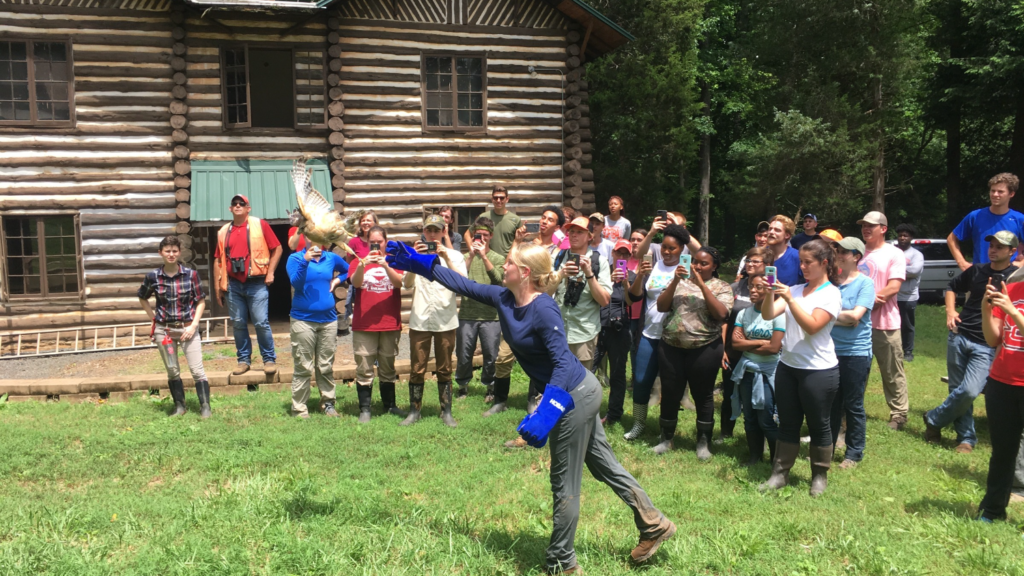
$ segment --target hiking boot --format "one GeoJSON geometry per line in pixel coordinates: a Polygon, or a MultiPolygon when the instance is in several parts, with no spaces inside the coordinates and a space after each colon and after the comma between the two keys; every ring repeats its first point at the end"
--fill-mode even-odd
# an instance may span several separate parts
{"type": "Polygon", "coordinates": [[[809,492],[810,496],[817,497],[824,493],[827,487],[827,476],[831,463],[833,452],[833,445],[826,446],[811,446],[809,447],[812,476],[809,492]]]}
{"type": "Polygon", "coordinates": [[[847,470],[855,468],[859,463],[859,462],[848,459],[844,459],[839,465],[839,469],[843,470],[847,470]]]}
{"type": "Polygon", "coordinates": [[[395,386],[394,382],[382,382],[379,383],[383,411],[401,417],[406,417],[407,413],[397,407],[396,399],[395,386]]]}
{"type": "Polygon", "coordinates": [[[238,363],[237,367],[232,371],[232,375],[238,376],[244,374],[250,370],[250,365],[245,363],[238,363]]]}
{"type": "Polygon", "coordinates": [[[630,555],[633,561],[637,563],[644,562],[654,555],[664,541],[672,537],[675,533],[677,529],[675,523],[669,522],[669,527],[659,536],[652,539],[647,539],[641,538],[637,546],[632,550],[630,555]]]}
{"type": "Polygon", "coordinates": [[[183,383],[181,379],[168,380],[168,387],[173,400],[175,409],[170,415],[172,417],[181,416],[187,413],[183,383]]]}
{"type": "Polygon", "coordinates": [[[515,449],[526,448],[527,444],[526,440],[521,437],[518,437],[513,440],[508,441],[504,443],[505,448],[515,449]]]}
{"type": "Polygon", "coordinates": [[[966,442],[962,442],[955,447],[955,452],[961,454],[969,454],[973,452],[973,445],[966,442]]]}
{"type": "Polygon", "coordinates": [[[800,444],[787,442],[779,440],[776,446],[776,454],[773,464],[772,473],[770,477],[766,482],[759,485],[758,489],[763,492],[769,490],[777,490],[785,487],[788,483],[789,472],[794,464],[799,452],[800,444]]]}
{"type": "Polygon", "coordinates": [[[264,362],[264,373],[267,375],[273,375],[277,373],[277,369],[275,361],[264,362]]]}
{"type": "Polygon", "coordinates": [[[907,422],[907,418],[904,416],[892,416],[888,424],[889,428],[894,431],[898,431],[903,430],[907,422]]]}
{"type": "Polygon", "coordinates": [[[323,413],[329,417],[338,418],[339,414],[335,407],[335,402],[333,399],[324,401],[323,406],[323,413]]]}
{"type": "Polygon", "coordinates": [[[924,438],[927,443],[941,443],[941,428],[931,425],[928,421],[926,413],[923,417],[925,427],[924,438]]]}
{"type": "Polygon", "coordinates": [[[452,406],[452,387],[450,381],[444,382],[437,382],[438,388],[439,400],[441,411],[440,417],[443,423],[447,426],[453,428],[457,426],[457,422],[452,416],[451,412],[452,406]]]}
{"type": "Polygon", "coordinates": [[[410,409],[407,416],[403,421],[398,424],[401,426],[408,426],[420,420],[421,416],[422,398],[425,385],[421,383],[415,384],[411,382],[409,384],[410,409]]]}
{"type": "Polygon", "coordinates": [[[634,423],[632,428],[623,435],[624,439],[628,441],[633,441],[640,437],[645,431],[648,408],[648,404],[638,404],[634,403],[633,408],[634,423]]]}
{"type": "Polygon", "coordinates": [[[661,442],[652,449],[655,454],[660,455],[667,453],[673,449],[673,438],[675,433],[678,420],[659,419],[661,437],[661,442]]]}
{"type": "Polygon", "coordinates": [[[201,418],[206,419],[211,416],[210,399],[210,388],[207,380],[200,380],[195,382],[195,386],[201,409],[201,418]]]}
{"type": "Polygon", "coordinates": [[[370,422],[371,416],[372,385],[364,386],[358,384],[356,385],[359,408],[358,422],[362,424],[370,422]]]}
{"type": "Polygon", "coordinates": [[[712,454],[709,448],[710,438],[713,430],[714,422],[704,422],[698,421],[696,424],[697,433],[696,454],[699,461],[706,461],[712,458],[712,454]]]}

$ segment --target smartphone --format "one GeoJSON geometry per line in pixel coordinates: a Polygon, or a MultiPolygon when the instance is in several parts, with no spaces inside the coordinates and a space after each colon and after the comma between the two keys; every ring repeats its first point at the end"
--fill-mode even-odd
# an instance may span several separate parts
{"type": "Polygon", "coordinates": [[[372,242],[370,245],[370,251],[373,252],[380,252],[381,246],[382,245],[378,242],[372,242]]]}
{"type": "Polygon", "coordinates": [[[437,243],[435,242],[426,242],[427,252],[430,253],[436,253],[437,251],[437,243]]]}
{"type": "Polygon", "coordinates": [[[628,270],[627,265],[627,261],[625,260],[617,260],[616,266],[623,271],[623,274],[627,274],[628,270]]]}
{"type": "Polygon", "coordinates": [[[666,221],[667,219],[667,210],[658,210],[657,213],[657,217],[661,219],[662,221],[666,221]]]}
{"type": "Polygon", "coordinates": [[[650,253],[646,253],[642,258],[642,262],[646,263],[653,264],[653,255],[650,253]]]}
{"type": "Polygon", "coordinates": [[[474,242],[483,242],[481,234],[477,234],[475,235],[474,236],[474,242]]]}
{"type": "Polygon", "coordinates": [[[990,277],[990,282],[993,287],[997,290],[1001,291],[1002,287],[1002,283],[1004,282],[1004,277],[1002,273],[993,273],[990,277]]]}
{"type": "Polygon", "coordinates": [[[571,262],[573,262],[574,263],[576,267],[580,267],[580,255],[578,254],[570,254],[569,258],[571,262]]]}
{"type": "Polygon", "coordinates": [[[765,266],[765,280],[768,285],[771,286],[775,284],[777,279],[777,268],[774,266],[765,266]]]}
{"type": "Polygon", "coordinates": [[[684,254],[680,256],[680,265],[684,266],[688,276],[691,272],[692,257],[690,254],[684,254]]]}
{"type": "Polygon", "coordinates": [[[528,233],[539,233],[539,223],[526,223],[525,226],[528,233]]]}

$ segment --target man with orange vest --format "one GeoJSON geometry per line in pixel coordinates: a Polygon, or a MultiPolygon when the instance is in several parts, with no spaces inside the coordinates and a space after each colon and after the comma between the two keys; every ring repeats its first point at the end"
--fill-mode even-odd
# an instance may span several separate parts
{"type": "Polygon", "coordinates": [[[250,216],[251,208],[248,198],[243,195],[235,195],[231,201],[232,222],[219,229],[214,266],[214,292],[219,305],[224,306],[224,294],[227,293],[229,313],[233,326],[238,365],[232,374],[239,375],[249,371],[251,362],[252,344],[248,329],[250,319],[254,325],[266,375],[277,372],[275,348],[269,321],[269,292],[267,287],[274,282],[274,272],[283,253],[281,244],[266,221],[250,216]]]}

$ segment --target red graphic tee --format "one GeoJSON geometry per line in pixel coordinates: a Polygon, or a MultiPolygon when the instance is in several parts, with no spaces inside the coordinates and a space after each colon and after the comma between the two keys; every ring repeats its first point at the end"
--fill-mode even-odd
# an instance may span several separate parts
{"type": "Polygon", "coordinates": [[[364,272],[362,288],[356,289],[353,299],[353,314],[351,329],[355,331],[380,332],[401,330],[401,290],[393,285],[388,277],[386,269],[378,264],[368,264],[364,272]]]}
{"type": "MultiPolygon", "coordinates": [[[[990,370],[990,378],[1002,383],[1015,386],[1024,386],[1024,337],[1014,321],[1008,318],[1004,310],[993,307],[993,317],[1003,320],[1002,344],[997,348],[996,355],[990,370]]],[[[1008,294],[1015,308],[1020,311],[1024,311],[1024,283],[1014,283],[1007,286],[1008,294]]]]}

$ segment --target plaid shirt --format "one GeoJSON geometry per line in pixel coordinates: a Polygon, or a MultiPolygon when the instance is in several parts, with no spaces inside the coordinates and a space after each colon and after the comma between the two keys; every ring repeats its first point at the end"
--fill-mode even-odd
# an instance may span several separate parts
{"type": "Polygon", "coordinates": [[[196,270],[179,265],[179,272],[173,276],[168,276],[162,266],[148,273],[145,278],[138,292],[138,297],[147,300],[155,294],[157,303],[155,311],[155,319],[157,323],[190,322],[194,319],[197,303],[205,299],[200,278],[196,270]]]}

